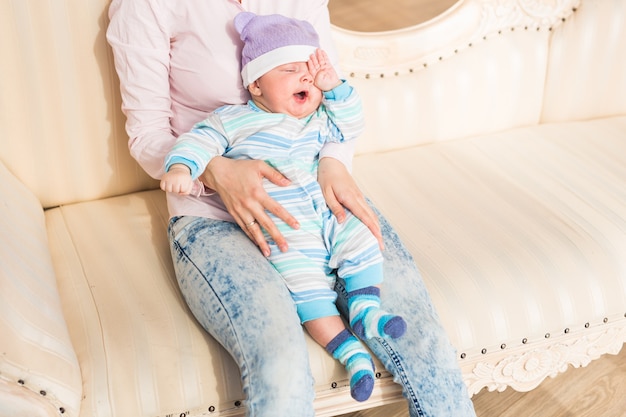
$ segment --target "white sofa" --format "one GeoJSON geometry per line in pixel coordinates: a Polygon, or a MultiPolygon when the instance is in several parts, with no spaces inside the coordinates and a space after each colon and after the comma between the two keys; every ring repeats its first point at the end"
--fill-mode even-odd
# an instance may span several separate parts
{"type": "MultiPolygon", "coordinates": [[[[471,395],[481,390],[532,390],[544,379],[621,349],[626,337],[626,0],[461,0],[441,16],[414,27],[383,33],[355,33],[335,28],[343,69],[364,97],[368,126],[354,162],[354,173],[364,191],[393,224],[414,255],[455,348],[471,395]]],[[[0,234],[0,416],[243,416],[242,393],[237,369],[225,351],[198,326],[184,304],[174,279],[166,236],[167,214],[163,194],[129,157],[111,53],[105,40],[107,0],[0,0],[0,234]]],[[[318,416],[331,416],[400,400],[400,390],[382,368],[371,401],[357,404],[350,398],[343,370],[312,341],[309,350],[316,383],[318,416]]]]}

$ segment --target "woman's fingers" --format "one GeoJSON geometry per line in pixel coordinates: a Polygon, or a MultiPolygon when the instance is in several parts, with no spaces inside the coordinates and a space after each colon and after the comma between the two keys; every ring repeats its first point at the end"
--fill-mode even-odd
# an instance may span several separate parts
{"type": "Polygon", "coordinates": [[[268,195],[263,185],[264,178],[279,186],[284,186],[290,183],[282,174],[262,161],[240,160],[233,160],[222,157],[215,157],[211,161],[203,174],[202,179],[207,186],[218,192],[226,208],[241,228],[259,247],[265,256],[269,256],[270,250],[262,229],[266,231],[282,252],[287,250],[287,242],[267,213],[268,211],[275,215],[293,228],[299,228],[297,220],[281,205],[268,195]]]}
{"type": "Polygon", "coordinates": [[[349,210],[366,225],[377,239],[382,251],[383,245],[382,234],[378,218],[365,199],[362,193],[351,175],[341,162],[332,158],[323,158],[320,162],[320,167],[318,171],[318,180],[321,186],[326,203],[340,223],[345,220],[345,209],[349,210]]]}

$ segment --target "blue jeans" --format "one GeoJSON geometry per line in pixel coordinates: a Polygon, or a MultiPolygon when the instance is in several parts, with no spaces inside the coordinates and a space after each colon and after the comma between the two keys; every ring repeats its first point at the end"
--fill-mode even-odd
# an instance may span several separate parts
{"type": "MultiPolygon", "coordinates": [[[[293,301],[282,279],[258,249],[234,223],[195,217],[180,217],[171,220],[169,230],[173,258],[179,286],[186,301],[199,323],[229,352],[240,368],[248,417],[313,417],[314,383],[310,370],[306,344],[293,301]]],[[[402,387],[411,417],[474,417],[475,413],[462,379],[455,352],[442,327],[414,261],[387,221],[380,217],[385,243],[384,281],[381,288],[382,308],[401,316],[407,321],[407,334],[396,340],[371,339],[368,346],[402,387]]],[[[338,297],[337,304],[343,315],[347,314],[345,284],[339,279],[336,286],[338,297]]]]}

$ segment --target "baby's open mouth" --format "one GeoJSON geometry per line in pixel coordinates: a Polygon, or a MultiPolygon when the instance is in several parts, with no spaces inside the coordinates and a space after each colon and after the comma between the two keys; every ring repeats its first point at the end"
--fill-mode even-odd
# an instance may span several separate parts
{"type": "Polygon", "coordinates": [[[301,91],[294,94],[299,100],[303,100],[307,98],[308,94],[308,92],[306,91],[301,91]]]}

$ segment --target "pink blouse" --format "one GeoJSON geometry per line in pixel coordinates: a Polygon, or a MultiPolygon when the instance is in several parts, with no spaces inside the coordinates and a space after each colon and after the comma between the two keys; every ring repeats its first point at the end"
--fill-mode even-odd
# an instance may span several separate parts
{"type": "MultiPolygon", "coordinates": [[[[243,87],[240,72],[241,42],[232,24],[235,15],[244,10],[260,14],[278,13],[310,21],[319,32],[321,44],[336,64],[337,60],[331,37],[327,0],[242,0],[241,4],[235,0],[113,0],[109,10],[110,23],[107,32],[107,39],[113,50],[116,70],[120,79],[123,111],[127,118],[126,129],[129,136],[130,152],[148,174],[157,179],[163,174],[163,161],[178,135],[188,130],[210,112],[221,105],[243,103],[249,99],[243,87]]],[[[194,197],[167,193],[170,216],[191,215],[233,221],[216,193],[194,197]]],[[[334,157],[350,167],[354,147],[353,143],[340,144],[328,143],[320,155],[334,157]]]]}

